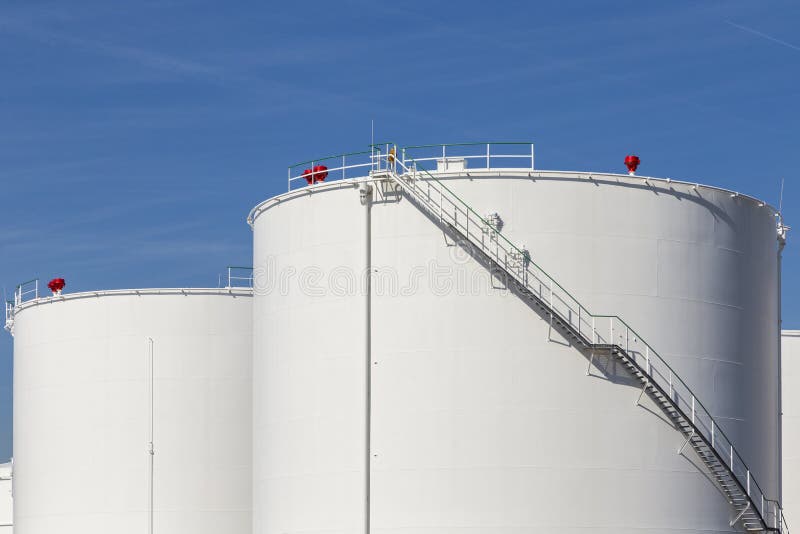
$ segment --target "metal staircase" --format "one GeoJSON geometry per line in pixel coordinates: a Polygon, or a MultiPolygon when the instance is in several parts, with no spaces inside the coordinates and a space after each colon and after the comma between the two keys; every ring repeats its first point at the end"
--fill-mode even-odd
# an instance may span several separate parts
{"type": "Polygon", "coordinates": [[[620,362],[642,386],[637,405],[645,393],[659,406],[686,440],[677,452],[681,454],[687,446],[694,450],[732,507],[731,527],[738,524],[746,531],[789,533],[779,502],[768,498],[731,442],[689,388],[662,358],[631,328],[617,316],[593,315],[551,277],[530,259],[530,254],[511,243],[499,230],[496,223],[479,215],[443,183],[411,159],[394,157],[394,151],[386,157],[385,166],[373,172],[372,176],[378,178],[382,176],[399,186],[418,207],[469,244],[504,273],[509,287],[514,287],[540,309],[552,328],[556,328],[589,357],[589,374],[595,356],[606,356],[620,362]]]}

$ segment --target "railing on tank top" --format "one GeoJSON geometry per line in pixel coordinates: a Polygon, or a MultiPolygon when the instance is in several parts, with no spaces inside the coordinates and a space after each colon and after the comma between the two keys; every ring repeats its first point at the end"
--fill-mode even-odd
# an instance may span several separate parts
{"type": "Polygon", "coordinates": [[[14,316],[14,305],[13,301],[5,300],[5,318],[4,327],[7,331],[11,332],[12,331],[14,316]]]}
{"type": "Polygon", "coordinates": [[[21,283],[15,287],[13,295],[13,300],[5,300],[5,321],[4,326],[6,330],[11,331],[14,319],[15,308],[25,302],[39,298],[39,278],[21,283]]]}
{"type": "Polygon", "coordinates": [[[16,286],[14,293],[14,306],[18,305],[28,301],[33,300],[39,297],[39,279],[37,278],[22,283],[16,286]]]}
{"type": "Polygon", "coordinates": [[[625,351],[633,362],[646,372],[650,380],[668,394],[673,404],[683,412],[735,475],[767,525],[783,533],[789,530],[778,501],[768,498],[753,476],[751,471],[728,437],[721,429],[709,412],[688,386],[659,354],[632,328],[619,316],[593,314],[552,277],[532,260],[528,251],[520,249],[512,243],[486,219],[480,215],[448,187],[406,154],[405,160],[396,163],[406,185],[412,188],[418,200],[427,206],[432,215],[451,225],[466,237],[470,244],[477,247],[499,265],[516,281],[549,307],[551,320],[554,314],[581,336],[588,345],[602,345],[615,346],[625,351]]]}
{"type": "Polygon", "coordinates": [[[386,171],[395,159],[405,163],[407,158],[418,163],[434,161],[446,164],[461,160],[468,161],[471,169],[487,169],[498,168],[500,162],[512,164],[504,167],[534,170],[534,144],[529,142],[490,142],[488,143],[469,143],[422,145],[409,146],[398,149],[391,143],[378,143],[371,145],[369,151],[353,152],[320,158],[299,163],[289,166],[287,187],[289,191],[312,183],[327,182],[368,175],[374,172],[386,171]],[[314,168],[324,164],[327,169],[315,171],[314,168]]]}
{"type": "Polygon", "coordinates": [[[227,273],[226,284],[226,288],[242,287],[247,288],[253,288],[253,274],[254,270],[252,267],[234,266],[226,266],[227,273]]]}

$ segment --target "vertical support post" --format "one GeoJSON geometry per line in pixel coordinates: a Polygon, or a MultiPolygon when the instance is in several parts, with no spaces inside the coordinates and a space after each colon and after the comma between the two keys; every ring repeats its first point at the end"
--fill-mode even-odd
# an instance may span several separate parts
{"type": "Polygon", "coordinates": [[[715,448],[715,422],[712,418],[711,425],[711,442],[712,448],[715,448]]]}
{"type": "Polygon", "coordinates": [[[691,400],[691,414],[692,422],[694,425],[695,421],[695,397],[696,396],[692,395],[691,400]]]}
{"type": "Polygon", "coordinates": [[[626,324],[625,343],[625,347],[626,353],[629,353],[629,329],[626,324]]]}
{"type": "Polygon", "coordinates": [[[582,308],[579,303],[578,306],[578,315],[577,319],[578,323],[578,335],[581,336],[581,308],[582,308]]]}
{"type": "Polygon", "coordinates": [[[596,320],[594,316],[593,315],[592,320],[592,342],[593,344],[597,344],[596,320]]]}
{"type": "Polygon", "coordinates": [[[778,526],[778,514],[777,501],[773,501],[773,512],[774,516],[773,523],[773,528],[777,528],[778,526]]]}
{"type": "Polygon", "coordinates": [[[439,188],[440,197],[439,202],[439,215],[440,223],[442,222],[443,218],[443,212],[442,214],[443,206],[443,189],[439,188]]]}
{"type": "Polygon", "coordinates": [[[750,471],[748,468],[746,478],[747,491],[747,495],[750,496],[750,471]]]}
{"type": "Polygon", "coordinates": [[[342,158],[342,178],[343,180],[346,179],[346,155],[343,155],[342,158]]]}
{"type": "Polygon", "coordinates": [[[486,168],[489,169],[490,169],[490,143],[487,143],[486,148],[486,168]]]}
{"type": "Polygon", "coordinates": [[[733,447],[731,443],[730,448],[730,461],[729,466],[732,473],[733,471],[733,447]]]}
{"type": "Polygon", "coordinates": [[[35,299],[38,299],[39,297],[39,280],[37,277],[35,280],[35,299]]]}
{"type": "Polygon", "coordinates": [[[287,191],[290,191],[291,189],[291,167],[288,168],[287,177],[287,191]]]}
{"type": "Polygon", "coordinates": [[[652,374],[651,371],[649,353],[649,346],[645,344],[646,360],[646,370],[649,377],[652,374]]]}
{"type": "Polygon", "coordinates": [[[610,346],[614,344],[614,338],[613,317],[609,317],[610,329],[609,336],[610,334],[609,342],[610,346]]]}
{"type": "Polygon", "coordinates": [[[673,390],[672,375],[672,371],[670,368],[669,373],[669,392],[670,400],[673,400],[673,390]]]}
{"type": "Polygon", "coordinates": [[[533,170],[535,168],[534,163],[534,145],[535,144],[531,143],[531,170],[533,170]]]}

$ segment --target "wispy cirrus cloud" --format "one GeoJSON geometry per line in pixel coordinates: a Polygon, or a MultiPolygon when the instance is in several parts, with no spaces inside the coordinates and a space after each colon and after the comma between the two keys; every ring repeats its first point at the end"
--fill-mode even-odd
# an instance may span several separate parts
{"type": "Polygon", "coordinates": [[[752,28],[739,24],[733,22],[729,20],[725,20],[725,23],[733,27],[749,33],[763,38],[788,48],[798,51],[800,51],[800,46],[787,42],[752,28]]]}
{"type": "Polygon", "coordinates": [[[50,45],[65,45],[79,48],[91,53],[121,60],[129,61],[151,69],[170,72],[174,74],[209,77],[219,77],[222,73],[217,66],[150,50],[145,48],[123,45],[80,37],[63,32],[42,27],[20,19],[6,17],[0,18],[0,33],[7,33],[19,36],[23,36],[50,45]]]}

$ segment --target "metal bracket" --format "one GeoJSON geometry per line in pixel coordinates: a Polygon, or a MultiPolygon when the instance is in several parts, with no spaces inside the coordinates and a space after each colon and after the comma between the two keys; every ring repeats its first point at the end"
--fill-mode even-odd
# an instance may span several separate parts
{"type": "Polygon", "coordinates": [[[646,381],[635,403],[638,406],[641,400],[641,399],[645,392],[648,386],[650,385],[649,380],[647,381],[646,381]]]}
{"type": "Polygon", "coordinates": [[[677,453],[679,455],[681,454],[683,450],[688,444],[694,436],[695,434],[695,429],[692,429],[691,433],[689,435],[684,443],[679,449],[677,453]]]}
{"type": "Polygon", "coordinates": [[[734,520],[730,522],[730,527],[733,527],[743,516],[748,510],[753,502],[749,501],[748,501],[747,505],[739,514],[734,520]]]}

